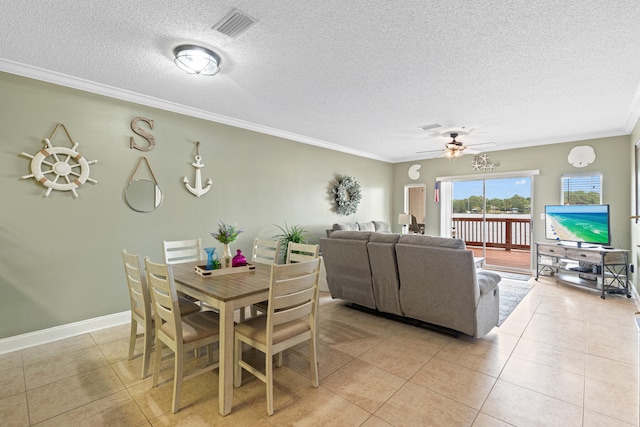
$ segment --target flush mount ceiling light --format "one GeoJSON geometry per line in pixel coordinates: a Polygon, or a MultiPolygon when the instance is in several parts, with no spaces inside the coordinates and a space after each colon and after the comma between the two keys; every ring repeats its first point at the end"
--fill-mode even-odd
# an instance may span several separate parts
{"type": "Polygon", "coordinates": [[[189,74],[195,74],[209,76],[213,76],[219,72],[220,57],[214,52],[206,48],[194,45],[181,45],[174,49],[175,60],[174,61],[178,67],[189,74]]]}

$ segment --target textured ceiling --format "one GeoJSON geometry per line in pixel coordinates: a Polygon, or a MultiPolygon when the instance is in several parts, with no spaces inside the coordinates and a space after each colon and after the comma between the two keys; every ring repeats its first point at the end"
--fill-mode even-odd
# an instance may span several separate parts
{"type": "Polygon", "coordinates": [[[471,133],[458,139],[467,144],[494,142],[486,151],[629,134],[640,113],[638,95],[640,80],[640,0],[605,2],[593,0],[524,1],[482,0],[473,1],[325,0],[316,2],[295,0],[239,0],[233,1],[189,0],[110,0],[106,2],[64,0],[48,1],[24,0],[3,3],[0,18],[0,70],[90,90],[314,144],[392,162],[434,157],[438,152],[419,154],[415,152],[441,149],[448,139],[417,127],[436,122],[446,127],[465,127],[471,133]],[[221,72],[213,77],[187,75],[173,64],[172,51],[178,44],[193,43],[213,49],[222,57],[221,72]],[[259,21],[235,40],[210,29],[235,6],[259,21]]]}

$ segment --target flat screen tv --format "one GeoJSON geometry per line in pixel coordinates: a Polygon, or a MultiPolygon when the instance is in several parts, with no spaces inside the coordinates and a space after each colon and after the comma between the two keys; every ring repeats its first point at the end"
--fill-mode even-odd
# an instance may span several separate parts
{"type": "Polygon", "coordinates": [[[610,224],[609,205],[547,205],[545,208],[545,235],[546,239],[555,240],[563,242],[576,242],[578,247],[588,244],[608,246],[611,239],[610,224]]]}

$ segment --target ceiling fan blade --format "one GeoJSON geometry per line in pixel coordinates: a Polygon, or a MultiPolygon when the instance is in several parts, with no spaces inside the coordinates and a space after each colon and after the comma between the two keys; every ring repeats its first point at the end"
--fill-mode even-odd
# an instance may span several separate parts
{"type": "Polygon", "coordinates": [[[436,149],[438,150],[433,150],[419,151],[415,153],[417,154],[421,154],[430,153],[446,151],[447,150],[440,149],[436,149]]]}
{"type": "Polygon", "coordinates": [[[473,146],[477,147],[482,146],[487,146],[489,147],[496,146],[496,143],[494,142],[485,142],[483,143],[479,143],[469,144],[467,145],[468,147],[473,146]]]}

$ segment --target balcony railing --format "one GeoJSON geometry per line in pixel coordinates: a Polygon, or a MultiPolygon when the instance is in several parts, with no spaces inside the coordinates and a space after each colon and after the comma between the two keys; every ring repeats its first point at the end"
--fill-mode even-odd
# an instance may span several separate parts
{"type": "Polygon", "coordinates": [[[502,248],[508,251],[512,249],[517,249],[530,250],[531,220],[528,218],[511,218],[500,217],[494,218],[488,217],[485,219],[482,218],[458,217],[453,216],[453,226],[455,227],[456,237],[464,240],[467,246],[482,246],[484,239],[486,242],[486,246],[493,248],[502,248]],[[486,238],[483,233],[483,226],[485,220],[486,222],[486,238]]]}

